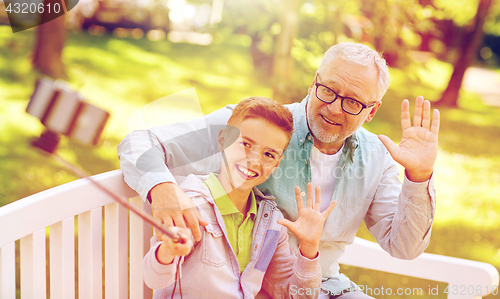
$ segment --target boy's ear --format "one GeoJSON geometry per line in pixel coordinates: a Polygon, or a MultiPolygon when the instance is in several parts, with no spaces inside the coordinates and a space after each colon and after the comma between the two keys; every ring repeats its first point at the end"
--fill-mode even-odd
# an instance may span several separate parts
{"type": "Polygon", "coordinates": [[[224,146],[225,138],[226,133],[224,129],[221,129],[219,133],[218,138],[217,147],[218,151],[222,152],[224,150],[224,146]]]}

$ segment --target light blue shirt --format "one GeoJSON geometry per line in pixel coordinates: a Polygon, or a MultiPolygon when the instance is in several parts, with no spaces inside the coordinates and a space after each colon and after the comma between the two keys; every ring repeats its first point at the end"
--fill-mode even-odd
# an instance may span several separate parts
{"type": "MultiPolygon", "coordinates": [[[[320,243],[320,262],[324,281],[322,287],[334,293],[353,286],[349,279],[339,272],[338,260],[343,254],[346,246],[353,242],[356,232],[363,220],[382,248],[394,257],[406,259],[412,259],[420,255],[428,245],[435,208],[435,194],[433,178],[424,183],[414,183],[405,178],[402,185],[399,179],[399,171],[394,161],[376,135],[360,127],[351,137],[346,139],[336,175],[334,191],[331,200],[337,200],[337,205],[326,221],[320,243]]],[[[125,181],[145,199],[150,189],[159,183],[167,181],[181,183],[188,174],[206,175],[211,172],[219,173],[222,158],[216,147],[216,140],[220,129],[225,126],[234,106],[227,106],[202,118],[190,122],[171,125],[164,127],[155,127],[148,131],[136,131],[128,135],[117,148],[125,181]],[[173,132],[182,137],[172,137],[173,132]]],[[[306,190],[306,184],[311,181],[310,155],[315,139],[310,133],[307,125],[305,108],[308,100],[307,96],[301,103],[295,103],[287,106],[294,118],[294,133],[279,167],[267,181],[258,187],[264,192],[275,196],[277,204],[287,219],[296,220],[298,216],[294,191],[294,186],[300,186],[301,190],[306,190]]],[[[292,233],[289,242],[297,253],[298,240],[292,233]]]]}

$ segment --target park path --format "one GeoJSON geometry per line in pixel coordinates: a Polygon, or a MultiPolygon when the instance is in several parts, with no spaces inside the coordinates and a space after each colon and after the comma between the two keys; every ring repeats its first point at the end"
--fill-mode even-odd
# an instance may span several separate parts
{"type": "Polygon", "coordinates": [[[493,106],[500,107],[500,73],[489,69],[477,67],[469,67],[466,71],[464,75],[463,83],[462,87],[466,90],[480,94],[485,104],[493,106]]]}

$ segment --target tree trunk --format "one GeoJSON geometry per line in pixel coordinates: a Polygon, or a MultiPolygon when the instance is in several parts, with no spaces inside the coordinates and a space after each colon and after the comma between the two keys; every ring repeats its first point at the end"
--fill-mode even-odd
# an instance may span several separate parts
{"type": "Polygon", "coordinates": [[[282,10],[280,17],[281,31],[278,36],[276,46],[274,49],[273,70],[273,99],[284,104],[293,102],[287,91],[294,84],[291,81],[293,69],[293,58],[291,55],[291,50],[293,46],[293,42],[296,36],[298,29],[298,20],[299,0],[281,0],[280,2],[282,10]]]}
{"type": "MultiPolygon", "coordinates": [[[[65,68],[61,58],[66,36],[66,30],[64,24],[64,15],[53,19],[53,16],[45,11],[42,15],[40,24],[36,29],[36,39],[32,62],[33,67],[40,71],[43,74],[55,78],[61,78],[66,79],[65,68]]],[[[65,1],[44,0],[44,6],[51,5],[53,8],[53,3],[57,2],[64,5],[65,1]]]]}
{"type": "Polygon", "coordinates": [[[457,102],[465,71],[473,61],[481,44],[483,37],[483,27],[485,19],[488,15],[488,11],[492,3],[492,0],[480,0],[476,15],[473,21],[472,30],[464,36],[461,50],[461,54],[454,64],[454,69],[448,85],[446,89],[443,93],[440,100],[436,102],[436,105],[451,107],[458,107],[457,102]]]}

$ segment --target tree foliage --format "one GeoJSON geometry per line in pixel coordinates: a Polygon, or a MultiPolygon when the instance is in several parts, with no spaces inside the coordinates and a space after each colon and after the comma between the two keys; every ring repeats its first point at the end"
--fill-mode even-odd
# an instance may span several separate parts
{"type": "MultiPolygon", "coordinates": [[[[477,7],[480,0],[354,0],[350,1],[336,0],[296,0],[292,1],[276,0],[242,0],[238,1],[225,1],[223,20],[216,30],[219,35],[244,34],[250,37],[249,42],[254,64],[257,70],[262,70],[266,76],[273,78],[274,89],[278,91],[277,98],[290,98],[296,101],[302,98],[312,76],[323,54],[331,45],[348,40],[365,43],[383,53],[390,66],[401,67],[412,65],[414,51],[425,51],[434,53],[439,59],[454,63],[462,54],[463,47],[467,47],[466,42],[474,28],[477,7]],[[283,15],[288,7],[284,7],[283,2],[297,10],[298,25],[297,30],[288,30],[288,37],[284,38],[286,26],[297,26],[292,24],[287,24],[283,15]],[[276,63],[277,56],[283,59],[283,55],[275,55],[279,48],[283,51],[285,43],[290,43],[290,38],[293,44],[290,50],[290,63],[276,63]],[[295,37],[290,37],[290,32],[296,32],[295,37]],[[285,79],[283,73],[290,73],[285,79]],[[285,87],[284,80],[288,82],[285,87]]],[[[484,32],[500,35],[500,3],[493,0],[493,5],[484,21],[484,32]]]]}

